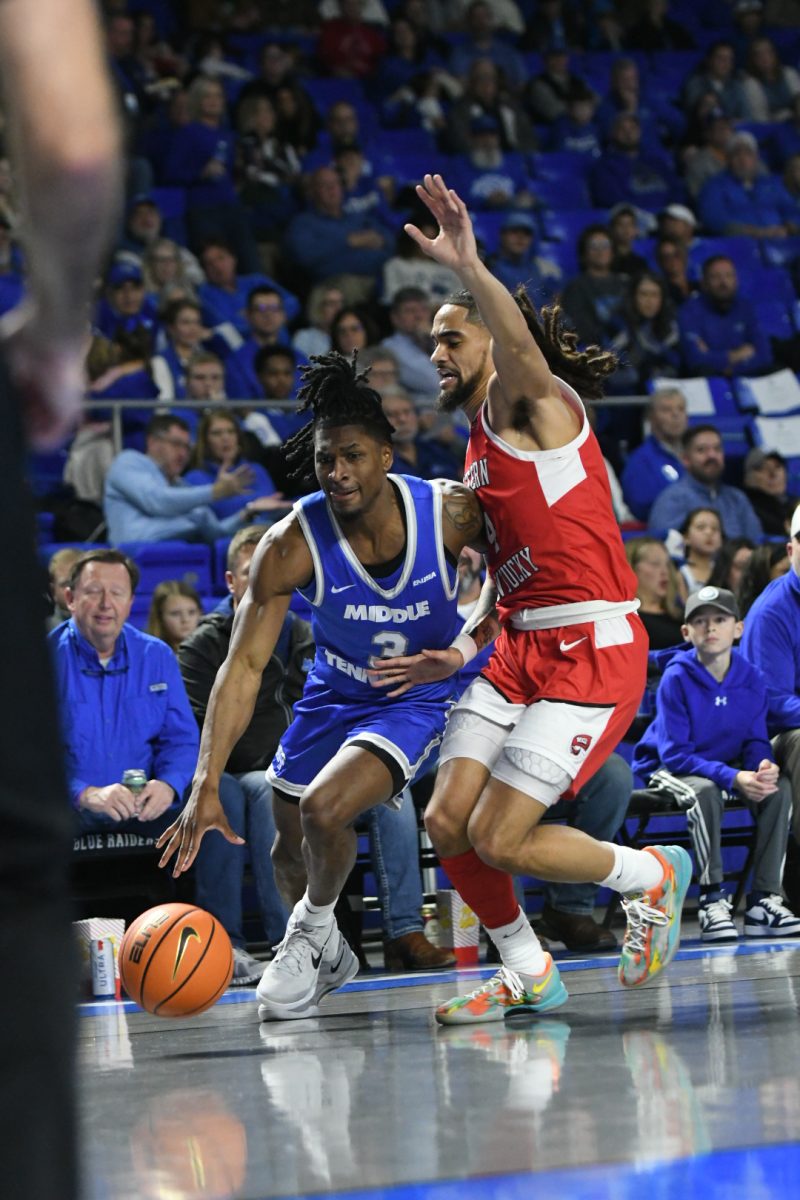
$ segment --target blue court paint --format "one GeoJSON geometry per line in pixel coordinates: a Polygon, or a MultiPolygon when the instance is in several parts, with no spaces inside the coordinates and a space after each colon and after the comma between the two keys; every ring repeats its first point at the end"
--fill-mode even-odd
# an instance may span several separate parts
{"type": "MultiPolygon", "coordinates": [[[[557,1197],[562,1200],[675,1200],[676,1195],[702,1196],[704,1200],[782,1200],[795,1194],[800,1164],[800,1148],[795,1143],[716,1152],[696,1158],[644,1164],[619,1163],[545,1172],[463,1179],[334,1193],[338,1200],[531,1200],[532,1196],[557,1197]]],[[[294,1200],[330,1200],[332,1192],[298,1195],[294,1200]]]]}

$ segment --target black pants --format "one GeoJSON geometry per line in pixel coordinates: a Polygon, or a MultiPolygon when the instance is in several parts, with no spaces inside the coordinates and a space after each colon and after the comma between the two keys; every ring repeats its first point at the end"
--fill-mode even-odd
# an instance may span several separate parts
{"type": "Polygon", "coordinates": [[[69,890],[71,814],[62,772],[56,704],[44,632],[43,573],[36,560],[34,520],[23,477],[24,454],[20,415],[4,367],[0,362],[0,1196],[5,1200],[71,1200],[76,1194],[75,1174],[73,1068],[76,987],[69,890]]]}

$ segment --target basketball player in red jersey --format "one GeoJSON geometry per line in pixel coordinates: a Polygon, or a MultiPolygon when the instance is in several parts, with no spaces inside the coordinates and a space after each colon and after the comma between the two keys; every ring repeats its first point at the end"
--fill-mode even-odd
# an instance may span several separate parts
{"type": "Polygon", "coordinates": [[[448,722],[434,793],[424,820],[450,881],[482,921],[504,964],[491,980],[468,995],[452,999],[436,1010],[439,1023],[451,1024],[502,1019],[510,1010],[544,1012],[564,1004],[568,993],[549,954],[544,953],[513,892],[512,873],[561,882],[595,882],[623,893],[628,925],[619,965],[619,980],[628,987],[644,983],[670,962],[678,946],[681,908],[691,876],[690,856],[678,846],[636,850],[598,841],[571,827],[539,824],[553,802],[578,790],[619,743],[637,710],[645,683],[648,638],[636,613],[635,580],[627,564],[613,511],[604,463],[578,393],[597,399],[603,379],[615,366],[614,356],[594,347],[577,351],[575,336],[561,330],[557,309],[537,314],[522,290],[514,296],[480,263],[468,209],[438,175],[428,175],[417,191],[440,225],[435,240],[408,224],[404,229],[431,258],[457,272],[466,290],[443,304],[434,317],[432,358],[441,379],[440,407],[450,412],[461,406],[472,422],[464,481],[475,490],[485,514],[489,585],[466,629],[449,649],[391,661],[375,683],[400,690],[454,672],[498,633],[490,664],[466,691],[448,722]]]}

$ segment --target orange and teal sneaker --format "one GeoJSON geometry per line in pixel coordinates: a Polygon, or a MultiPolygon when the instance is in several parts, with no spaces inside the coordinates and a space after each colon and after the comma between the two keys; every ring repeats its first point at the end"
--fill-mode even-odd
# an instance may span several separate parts
{"type": "Polygon", "coordinates": [[[665,846],[660,848],[646,847],[645,851],[655,856],[664,869],[664,878],[660,884],[646,892],[624,898],[622,904],[627,916],[627,928],[622,948],[618,970],[619,981],[626,987],[637,987],[652,979],[670,963],[679,946],[681,911],[692,874],[691,859],[686,850],[676,846],[665,846]]]}
{"type": "Polygon", "coordinates": [[[502,1020],[511,1013],[537,1013],[549,1011],[564,1004],[569,996],[550,954],[545,954],[546,964],[545,972],[537,976],[521,974],[502,966],[491,979],[466,995],[449,999],[434,1012],[436,1021],[444,1025],[458,1025],[502,1020]]]}

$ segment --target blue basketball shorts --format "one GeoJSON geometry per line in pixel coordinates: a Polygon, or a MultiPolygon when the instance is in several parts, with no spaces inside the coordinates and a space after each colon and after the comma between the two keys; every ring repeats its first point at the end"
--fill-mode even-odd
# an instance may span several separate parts
{"type": "Polygon", "coordinates": [[[394,790],[390,804],[428,763],[440,744],[451,701],[413,701],[407,695],[395,701],[361,702],[348,699],[317,682],[309,680],[302,698],[294,705],[294,719],[282,738],[266,777],[284,799],[299,801],[305,789],[328,763],[346,746],[358,746],[376,755],[389,768],[394,790]]]}

